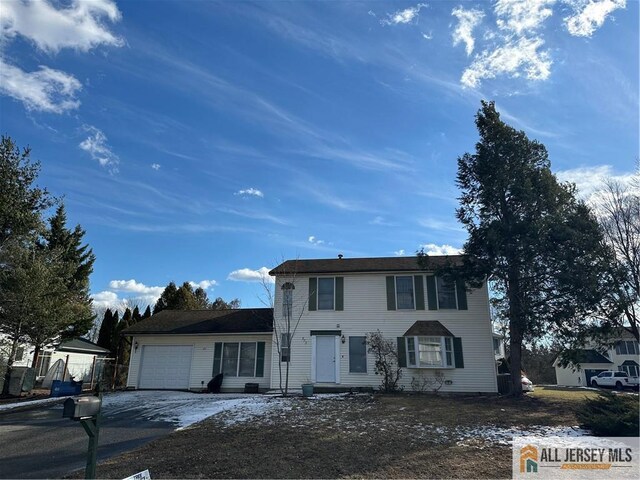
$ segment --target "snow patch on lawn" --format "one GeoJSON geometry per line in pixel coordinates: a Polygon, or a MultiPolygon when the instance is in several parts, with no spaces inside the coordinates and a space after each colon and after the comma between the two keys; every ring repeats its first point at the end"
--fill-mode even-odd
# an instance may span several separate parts
{"type": "Polygon", "coordinates": [[[12,403],[4,404],[0,404],[0,411],[12,410],[16,408],[27,407],[38,405],[43,405],[55,403],[60,402],[66,398],[63,397],[55,397],[49,398],[29,401],[24,401],[12,403]]]}

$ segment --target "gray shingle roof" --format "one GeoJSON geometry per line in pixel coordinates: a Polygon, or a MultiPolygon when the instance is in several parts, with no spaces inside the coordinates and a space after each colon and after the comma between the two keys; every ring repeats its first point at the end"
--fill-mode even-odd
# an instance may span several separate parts
{"type": "Polygon", "coordinates": [[[609,359],[595,350],[591,349],[584,349],[579,352],[577,359],[580,364],[593,363],[613,363],[609,359]]]}
{"type": "Polygon", "coordinates": [[[56,347],[56,351],[69,352],[73,352],[95,354],[99,355],[102,354],[106,354],[110,353],[108,349],[101,347],[94,343],[82,338],[77,338],[69,340],[63,342],[56,347]]]}
{"type": "Polygon", "coordinates": [[[405,333],[403,336],[446,336],[453,337],[453,334],[443,325],[438,321],[416,321],[405,333]]]}
{"type": "MultiPolygon", "coordinates": [[[[380,272],[413,271],[425,271],[418,264],[418,256],[409,257],[385,257],[363,258],[321,259],[305,259],[287,260],[270,271],[269,275],[290,274],[318,274],[341,273],[380,272]]],[[[427,256],[427,269],[440,267],[451,263],[455,265],[461,263],[463,255],[453,255],[449,256],[427,256]]]]}
{"type": "Polygon", "coordinates": [[[248,309],[218,310],[164,310],[124,330],[121,334],[128,336],[142,334],[168,334],[175,335],[198,334],[256,333],[271,333],[273,328],[273,310],[269,308],[248,309]]]}

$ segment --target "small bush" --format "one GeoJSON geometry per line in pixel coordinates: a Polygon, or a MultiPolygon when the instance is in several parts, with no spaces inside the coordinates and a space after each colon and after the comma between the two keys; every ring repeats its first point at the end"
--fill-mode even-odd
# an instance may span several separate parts
{"type": "Polygon", "coordinates": [[[580,423],[580,427],[591,430],[594,435],[601,436],[629,436],[634,437],[639,435],[639,422],[638,399],[635,395],[613,394],[607,393],[595,399],[587,399],[582,406],[577,409],[576,416],[580,423]]]}
{"type": "Polygon", "coordinates": [[[385,338],[379,330],[375,332],[367,334],[367,342],[368,352],[373,354],[375,359],[375,367],[374,371],[376,375],[382,375],[382,381],[379,389],[385,393],[392,393],[400,391],[403,389],[398,383],[402,375],[402,368],[399,366],[397,349],[392,340],[385,338]]]}

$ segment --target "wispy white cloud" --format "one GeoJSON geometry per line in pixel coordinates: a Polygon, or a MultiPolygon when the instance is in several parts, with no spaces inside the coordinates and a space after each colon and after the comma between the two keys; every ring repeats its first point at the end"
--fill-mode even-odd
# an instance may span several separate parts
{"type": "Polygon", "coordinates": [[[405,254],[405,250],[403,249],[399,249],[401,250],[393,251],[394,255],[399,256],[404,256],[405,254]]]}
{"type": "Polygon", "coordinates": [[[73,76],[59,70],[55,70],[41,65],[38,70],[33,72],[26,72],[18,67],[8,64],[0,57],[0,92],[23,103],[28,110],[40,111],[52,113],[61,113],[79,108],[80,102],[76,96],[82,87],[81,83],[73,76]]]}
{"type": "Polygon", "coordinates": [[[555,4],[557,0],[499,0],[495,3],[494,10],[497,17],[496,23],[499,28],[519,36],[536,31],[540,28],[546,19],[553,15],[553,10],[551,7],[555,4]]]}
{"type": "Polygon", "coordinates": [[[101,130],[93,126],[84,125],[84,129],[88,133],[88,137],[79,144],[79,147],[83,150],[89,153],[93,160],[98,161],[101,166],[107,168],[112,173],[117,173],[118,171],[119,157],[113,153],[107,142],[107,138],[101,130]]]}
{"type": "Polygon", "coordinates": [[[457,255],[461,253],[462,249],[446,244],[440,245],[430,243],[418,246],[428,255],[457,255]]]}
{"type": "Polygon", "coordinates": [[[433,38],[433,32],[431,31],[427,33],[422,32],[422,37],[426,40],[432,40],[433,38]]]}
{"type": "Polygon", "coordinates": [[[418,220],[418,224],[423,227],[431,230],[438,231],[463,231],[463,227],[458,223],[452,220],[450,221],[441,220],[436,218],[429,217],[418,220]]]}
{"type": "Polygon", "coordinates": [[[395,226],[395,224],[386,220],[383,216],[375,216],[373,219],[368,222],[370,225],[387,226],[395,226]]]}
{"type": "Polygon", "coordinates": [[[462,73],[461,82],[468,87],[476,88],[480,84],[481,80],[494,78],[500,75],[508,75],[514,78],[524,77],[530,80],[545,80],[550,77],[552,61],[548,50],[542,50],[545,41],[541,38],[531,38],[521,37],[514,41],[508,41],[493,50],[486,50],[475,58],[471,65],[462,73]]]}
{"type": "Polygon", "coordinates": [[[248,268],[244,268],[232,271],[228,275],[227,279],[234,281],[268,283],[275,283],[275,278],[270,276],[268,273],[270,269],[266,267],[261,267],[260,269],[254,270],[248,268]]]}
{"type": "Polygon", "coordinates": [[[281,225],[288,225],[289,221],[279,217],[272,215],[268,213],[251,210],[240,210],[232,208],[222,207],[216,209],[221,212],[242,217],[249,218],[257,220],[263,220],[272,222],[281,225]]]}
{"type": "Polygon", "coordinates": [[[193,281],[189,281],[189,284],[194,288],[201,288],[205,290],[207,290],[218,285],[218,282],[215,280],[204,280],[197,282],[193,281]]]}
{"type": "Polygon", "coordinates": [[[387,14],[387,18],[380,20],[380,23],[384,25],[391,25],[406,24],[411,23],[418,20],[421,9],[427,7],[427,3],[420,3],[412,7],[407,8],[403,10],[399,10],[391,14],[387,14]]]}
{"type": "Polygon", "coordinates": [[[460,6],[452,10],[451,14],[458,19],[458,23],[452,35],[453,37],[453,45],[456,46],[461,43],[464,43],[467,56],[471,55],[474,49],[475,43],[473,35],[473,31],[481,22],[485,15],[481,10],[472,9],[466,10],[460,6]]]}
{"type": "Polygon", "coordinates": [[[241,196],[252,196],[262,198],[264,197],[264,193],[260,190],[255,188],[250,187],[252,188],[243,189],[238,191],[234,193],[234,195],[241,196]]]}
{"type": "Polygon", "coordinates": [[[65,4],[55,3],[45,0],[4,1],[0,13],[0,35],[5,38],[11,38],[19,35],[31,41],[41,50],[54,53],[64,48],[70,48],[83,51],[87,51],[99,45],[123,46],[123,40],[109,31],[105,24],[105,20],[115,23],[121,19],[121,14],[113,0],[73,0],[65,4]]]}
{"type": "Polygon", "coordinates": [[[568,2],[574,7],[574,14],[564,18],[565,25],[569,33],[574,36],[591,37],[595,31],[601,27],[609,15],[616,10],[626,8],[626,0],[575,0],[568,2]]]}
{"type": "Polygon", "coordinates": [[[157,171],[161,168],[161,165],[157,163],[153,163],[152,165],[151,163],[151,168],[157,171]]]}

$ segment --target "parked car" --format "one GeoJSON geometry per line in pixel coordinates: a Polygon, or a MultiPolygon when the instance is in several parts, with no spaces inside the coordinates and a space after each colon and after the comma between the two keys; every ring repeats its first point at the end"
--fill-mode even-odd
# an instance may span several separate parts
{"type": "Polygon", "coordinates": [[[604,371],[591,379],[591,387],[604,387],[615,388],[619,390],[626,388],[638,388],[638,377],[629,377],[626,372],[618,371],[604,371]]]}
{"type": "Polygon", "coordinates": [[[533,384],[526,376],[522,375],[521,378],[522,387],[522,391],[529,392],[533,392],[534,388],[533,384]]]}

